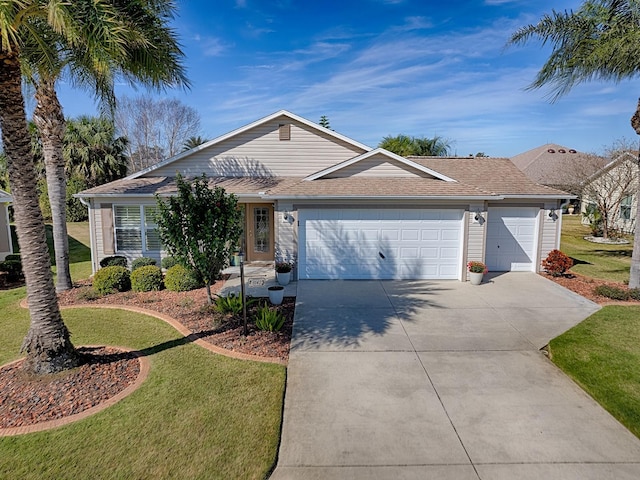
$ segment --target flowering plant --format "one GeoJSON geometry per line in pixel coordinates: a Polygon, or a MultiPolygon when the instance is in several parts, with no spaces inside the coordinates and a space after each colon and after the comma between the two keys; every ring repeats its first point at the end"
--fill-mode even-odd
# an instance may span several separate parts
{"type": "Polygon", "coordinates": [[[286,273],[290,272],[293,268],[293,263],[284,261],[279,261],[275,263],[275,269],[277,273],[286,273]]]}
{"type": "Polygon", "coordinates": [[[482,262],[478,261],[469,261],[467,264],[467,268],[469,272],[477,273],[481,273],[485,274],[488,273],[488,269],[486,265],[482,262]]]}

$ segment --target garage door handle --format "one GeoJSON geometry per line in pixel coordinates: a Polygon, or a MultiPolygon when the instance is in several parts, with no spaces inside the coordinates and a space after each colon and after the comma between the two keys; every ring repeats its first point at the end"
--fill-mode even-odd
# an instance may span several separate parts
{"type": "Polygon", "coordinates": [[[385,257],[382,252],[379,252],[379,256],[383,259],[385,259],[385,257]]]}

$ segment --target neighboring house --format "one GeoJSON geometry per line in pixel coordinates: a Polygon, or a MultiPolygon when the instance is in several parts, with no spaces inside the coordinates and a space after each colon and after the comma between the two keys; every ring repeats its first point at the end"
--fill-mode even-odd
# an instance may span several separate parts
{"type": "Polygon", "coordinates": [[[556,144],[546,144],[512,157],[511,161],[534,182],[578,194],[580,193],[580,186],[584,180],[605,166],[609,160],[599,156],[588,154],[556,144]]]}
{"type": "MultiPolygon", "coordinates": [[[[635,229],[635,223],[637,207],[637,197],[639,177],[638,152],[623,152],[587,179],[582,186],[582,205],[581,212],[585,214],[591,204],[602,213],[606,215],[608,227],[626,233],[633,233],[635,229]]],[[[588,216],[583,216],[582,223],[587,224],[591,222],[588,216]]]]}
{"type": "Polygon", "coordinates": [[[93,269],[97,270],[102,257],[117,254],[133,259],[144,255],[159,258],[163,255],[153,215],[156,209],[156,195],[167,196],[176,193],[175,176],[177,172],[190,179],[205,173],[214,184],[237,196],[246,215],[243,247],[247,261],[294,260],[298,279],[466,279],[466,263],[470,260],[484,260],[492,271],[537,271],[549,251],[559,247],[561,227],[560,207],[569,194],[530,181],[506,158],[404,158],[383,149],[369,147],[286,111],[282,110],[120,180],[81,192],[78,196],[89,208],[93,269]]]}
{"type": "Polygon", "coordinates": [[[4,260],[6,256],[13,253],[13,249],[11,235],[9,220],[8,207],[12,201],[12,197],[7,193],[1,190],[0,191],[0,261],[4,260]]]}

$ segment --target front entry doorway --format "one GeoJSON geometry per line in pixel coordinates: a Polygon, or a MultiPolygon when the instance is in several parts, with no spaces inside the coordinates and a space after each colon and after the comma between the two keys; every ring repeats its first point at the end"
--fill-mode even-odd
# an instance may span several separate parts
{"type": "Polygon", "coordinates": [[[274,251],[274,213],[272,204],[245,204],[245,249],[246,261],[250,262],[255,261],[271,261],[275,258],[274,251]]]}

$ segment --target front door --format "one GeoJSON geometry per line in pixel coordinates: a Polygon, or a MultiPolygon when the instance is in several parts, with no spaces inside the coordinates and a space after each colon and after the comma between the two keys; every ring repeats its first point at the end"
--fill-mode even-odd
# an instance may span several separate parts
{"type": "Polygon", "coordinates": [[[271,261],[275,258],[274,251],[274,213],[272,204],[246,204],[245,209],[245,213],[246,223],[245,227],[246,237],[246,261],[271,261]]]}

